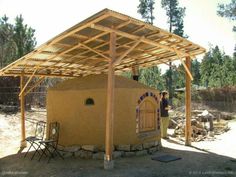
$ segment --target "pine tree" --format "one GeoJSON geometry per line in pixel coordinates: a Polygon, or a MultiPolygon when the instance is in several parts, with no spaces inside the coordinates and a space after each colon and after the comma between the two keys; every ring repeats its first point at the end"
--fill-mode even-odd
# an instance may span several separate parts
{"type": "Polygon", "coordinates": [[[155,4],[154,0],[139,0],[140,4],[138,6],[138,13],[141,14],[142,18],[146,21],[145,22],[152,24],[153,24],[153,21],[155,18],[153,14],[154,8],[154,4],[155,4]]]}
{"type": "Polygon", "coordinates": [[[17,47],[15,42],[13,39],[13,33],[14,35],[13,27],[14,26],[9,23],[8,22],[8,18],[5,14],[0,20],[0,67],[2,68],[12,61],[15,57],[16,58],[17,47]]]}
{"type": "Polygon", "coordinates": [[[23,21],[22,15],[15,17],[14,34],[13,38],[17,46],[17,58],[19,58],[24,55],[28,53],[33,50],[36,45],[36,40],[34,36],[34,34],[35,30],[30,27],[28,27],[28,25],[23,23],[24,19],[23,21]]]}
{"type": "MultiPolygon", "coordinates": [[[[217,14],[222,17],[228,18],[229,20],[236,21],[236,0],[230,0],[232,1],[228,4],[218,4],[218,7],[217,14]]],[[[233,32],[234,30],[236,33],[236,26],[234,26],[233,28],[233,32]]]]}
{"type": "MultiPolygon", "coordinates": [[[[8,18],[6,15],[1,18],[0,19],[0,60],[1,68],[5,66],[33,50],[36,44],[36,40],[34,36],[34,30],[30,27],[23,23],[23,19],[21,15],[16,17],[15,22],[15,24],[12,24],[8,23],[8,18]]],[[[3,104],[12,104],[17,105],[18,103],[18,95],[14,93],[18,91],[13,88],[14,87],[19,84],[19,78],[7,77],[1,77],[0,80],[0,91],[2,94],[0,98],[0,102],[3,104]],[[12,89],[4,90],[2,87],[10,87],[14,89],[12,89]],[[8,92],[8,94],[4,94],[4,92],[8,92]]]]}
{"type": "Polygon", "coordinates": [[[144,84],[157,89],[162,90],[164,89],[164,80],[162,76],[161,77],[161,72],[159,68],[156,66],[152,66],[154,67],[151,67],[147,69],[141,69],[140,72],[140,77],[139,81],[144,84]]]}
{"type": "Polygon", "coordinates": [[[235,46],[235,51],[233,57],[233,62],[232,60],[233,66],[233,72],[234,70],[233,79],[233,85],[236,85],[236,71],[235,73],[236,69],[236,48],[235,46]]]}
{"type": "Polygon", "coordinates": [[[193,84],[198,85],[199,87],[200,83],[201,76],[200,71],[200,62],[195,59],[196,60],[192,60],[191,67],[191,69],[193,77],[193,84]]]}
{"type": "MultiPolygon", "coordinates": [[[[161,73],[159,68],[156,66],[154,66],[146,69],[142,69],[140,70],[140,74],[139,81],[144,84],[149,86],[155,88],[162,90],[164,89],[164,82],[162,76],[161,78],[161,73]]],[[[142,17],[147,23],[152,24],[153,24],[153,21],[155,18],[153,14],[154,8],[154,4],[155,4],[154,0],[139,0],[140,3],[138,7],[138,13],[140,13],[142,17]]]]}
{"type": "Polygon", "coordinates": [[[179,7],[179,5],[178,0],[161,0],[162,9],[163,8],[166,10],[166,14],[168,18],[167,24],[168,22],[169,26],[169,32],[176,34],[182,37],[184,37],[184,23],[183,19],[185,15],[185,8],[179,7]]]}
{"type": "Polygon", "coordinates": [[[230,86],[235,85],[236,77],[235,70],[236,68],[234,62],[234,57],[227,56],[224,52],[220,51],[219,47],[215,45],[215,47],[210,49],[205,55],[202,61],[200,70],[201,76],[201,80],[202,84],[205,84],[205,86],[214,87],[219,87],[230,86]]]}
{"type": "MultiPolygon", "coordinates": [[[[166,11],[166,14],[168,18],[167,24],[168,22],[169,26],[169,32],[176,34],[182,37],[184,37],[184,23],[183,19],[185,15],[185,8],[179,7],[178,0],[161,0],[162,9],[163,7],[166,11]]],[[[165,80],[169,81],[168,82],[168,87],[169,93],[170,103],[172,102],[173,92],[174,92],[173,83],[173,73],[172,64],[170,61],[169,66],[168,74],[166,76],[169,78],[165,80]]],[[[186,34],[185,37],[187,37],[186,34]]]]}

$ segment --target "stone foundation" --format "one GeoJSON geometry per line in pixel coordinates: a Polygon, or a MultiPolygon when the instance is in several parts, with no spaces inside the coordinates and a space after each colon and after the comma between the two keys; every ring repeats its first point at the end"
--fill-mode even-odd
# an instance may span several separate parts
{"type": "MultiPolygon", "coordinates": [[[[115,159],[123,157],[141,156],[145,155],[152,154],[161,149],[161,142],[159,141],[154,141],[150,142],[147,142],[142,144],[138,144],[130,145],[132,144],[119,145],[115,145],[113,148],[113,158],[115,159]]],[[[65,158],[68,157],[75,157],[83,159],[89,159],[104,160],[105,151],[105,147],[103,146],[89,145],[74,145],[76,146],[64,147],[60,146],[59,148],[60,152],[65,158]]]]}

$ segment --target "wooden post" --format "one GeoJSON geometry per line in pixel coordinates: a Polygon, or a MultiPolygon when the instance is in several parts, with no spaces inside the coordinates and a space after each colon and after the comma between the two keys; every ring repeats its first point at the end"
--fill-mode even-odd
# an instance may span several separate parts
{"type": "MultiPolygon", "coordinates": [[[[186,82],[185,99],[186,109],[185,107],[186,117],[185,136],[185,144],[186,146],[190,146],[191,144],[191,79],[188,73],[187,72],[186,70],[185,72],[186,82]]],[[[191,61],[190,57],[186,57],[186,65],[189,71],[191,71],[191,61]]]]}
{"type": "Polygon", "coordinates": [[[113,62],[115,61],[116,49],[116,34],[113,32],[111,32],[110,35],[110,56],[111,60],[109,61],[108,74],[108,78],[107,97],[107,101],[106,120],[106,126],[105,145],[105,152],[104,165],[104,169],[113,169],[114,165],[114,162],[112,158],[113,146],[113,128],[114,108],[114,85],[115,81],[114,68],[113,62]]]}
{"type": "Polygon", "coordinates": [[[21,148],[25,148],[27,145],[26,141],[25,140],[25,94],[26,93],[22,92],[24,85],[24,77],[22,74],[20,77],[20,90],[22,93],[19,98],[20,98],[21,114],[21,148]]]}

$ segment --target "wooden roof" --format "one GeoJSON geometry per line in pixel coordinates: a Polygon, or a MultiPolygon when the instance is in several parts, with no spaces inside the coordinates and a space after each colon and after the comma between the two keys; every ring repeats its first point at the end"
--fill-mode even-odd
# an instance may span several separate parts
{"type": "Polygon", "coordinates": [[[108,62],[110,58],[109,53],[109,40],[111,32],[115,32],[117,36],[116,41],[116,54],[118,59],[115,68],[116,72],[129,70],[133,67],[137,66],[141,67],[148,67],[180,59],[188,56],[193,58],[197,55],[205,52],[204,48],[185,39],[173,34],[154,26],[120,13],[112,11],[108,9],[104,9],[98,13],[70,28],[37,48],[33,51],[0,70],[0,75],[5,76],[32,75],[36,76],[57,77],[73,77],[84,76],[92,74],[96,74],[107,73],[108,69],[108,62]]]}

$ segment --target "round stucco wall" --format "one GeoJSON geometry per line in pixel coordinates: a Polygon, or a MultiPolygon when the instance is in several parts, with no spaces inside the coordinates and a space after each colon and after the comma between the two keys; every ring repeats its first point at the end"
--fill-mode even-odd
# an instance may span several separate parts
{"type": "MultiPolygon", "coordinates": [[[[47,120],[49,124],[49,122],[58,121],[60,124],[60,133],[59,144],[64,145],[64,146],[90,144],[103,145],[105,141],[105,128],[106,106],[106,95],[107,93],[105,89],[98,89],[94,90],[55,91],[48,91],[47,100],[47,120]],[[94,105],[86,106],[84,101],[88,98],[92,98],[94,101],[94,105]]],[[[136,109],[140,96],[149,91],[154,92],[158,96],[158,92],[154,90],[142,89],[124,89],[116,89],[115,92],[114,125],[114,144],[136,144],[151,140],[156,140],[160,137],[157,134],[150,137],[144,137],[140,138],[136,131],[136,109]]]]}
{"type": "MultiPolygon", "coordinates": [[[[106,90],[107,82],[107,75],[99,75],[97,76],[91,76],[75,79],[65,81],[55,87],[48,90],[47,99],[47,122],[49,123],[57,120],[60,124],[60,129],[59,144],[64,146],[79,145],[104,145],[105,139],[105,122],[106,114],[107,88],[106,90]],[[85,103],[87,98],[92,98],[94,101],[94,105],[86,105],[85,103]]],[[[143,98],[148,99],[156,103],[155,104],[157,110],[159,107],[159,99],[158,101],[159,92],[155,90],[137,82],[120,76],[116,76],[114,111],[114,145],[123,144],[139,144],[141,143],[160,139],[160,135],[159,131],[141,134],[137,133],[137,123],[136,110],[143,98]],[[155,99],[151,95],[155,95],[155,99]],[[146,96],[149,93],[153,94],[146,96]]]]}

